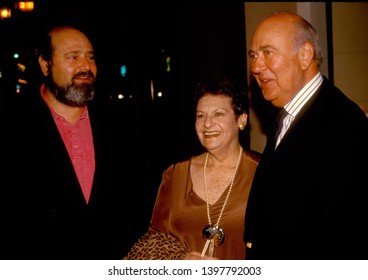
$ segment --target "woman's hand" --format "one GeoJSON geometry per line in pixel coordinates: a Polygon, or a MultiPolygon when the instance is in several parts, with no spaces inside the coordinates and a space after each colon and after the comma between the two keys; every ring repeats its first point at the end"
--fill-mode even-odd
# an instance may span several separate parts
{"type": "Polygon", "coordinates": [[[206,256],[201,256],[201,253],[199,252],[194,251],[187,253],[187,254],[185,258],[185,260],[218,260],[218,258],[211,257],[204,255],[206,256]]]}

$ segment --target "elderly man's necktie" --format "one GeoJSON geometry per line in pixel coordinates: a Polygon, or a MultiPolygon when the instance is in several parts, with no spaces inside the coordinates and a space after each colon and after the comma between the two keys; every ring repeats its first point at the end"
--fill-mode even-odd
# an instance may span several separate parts
{"type": "Polygon", "coordinates": [[[284,118],[289,114],[287,112],[283,107],[278,114],[276,121],[275,128],[274,140],[276,144],[279,135],[281,131],[283,126],[283,122],[284,118]]]}

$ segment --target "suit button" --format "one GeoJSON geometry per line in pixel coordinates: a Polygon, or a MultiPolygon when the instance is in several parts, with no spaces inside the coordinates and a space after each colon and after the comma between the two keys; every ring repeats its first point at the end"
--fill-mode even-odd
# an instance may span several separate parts
{"type": "Polygon", "coordinates": [[[246,247],[250,249],[251,247],[252,249],[252,243],[251,242],[247,242],[246,245],[246,247]]]}

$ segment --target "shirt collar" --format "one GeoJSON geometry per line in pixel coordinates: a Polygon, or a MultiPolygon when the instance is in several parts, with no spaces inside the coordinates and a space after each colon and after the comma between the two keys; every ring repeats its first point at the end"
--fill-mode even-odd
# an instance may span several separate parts
{"type": "Polygon", "coordinates": [[[320,72],[318,72],[313,79],[308,82],[296,95],[289,103],[284,106],[285,110],[291,115],[292,115],[294,118],[297,114],[306,103],[315,93],[323,81],[323,78],[320,72]]]}

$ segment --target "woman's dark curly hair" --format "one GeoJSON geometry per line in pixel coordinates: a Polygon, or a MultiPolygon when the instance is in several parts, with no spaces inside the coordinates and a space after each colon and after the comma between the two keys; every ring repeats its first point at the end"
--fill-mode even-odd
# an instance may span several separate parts
{"type": "Polygon", "coordinates": [[[225,78],[212,78],[206,81],[198,83],[195,89],[193,107],[194,113],[196,113],[197,106],[199,101],[203,96],[207,94],[218,95],[222,95],[230,97],[232,101],[232,106],[237,119],[242,113],[248,113],[249,105],[247,96],[245,92],[235,87],[235,85],[225,78]]]}

